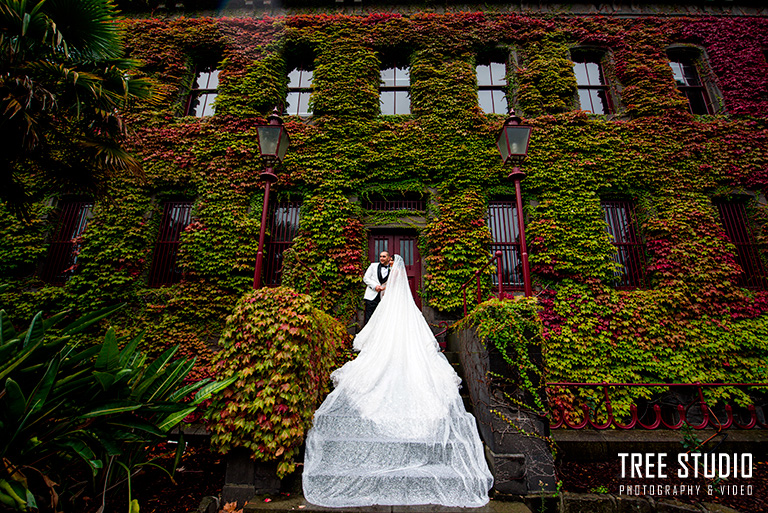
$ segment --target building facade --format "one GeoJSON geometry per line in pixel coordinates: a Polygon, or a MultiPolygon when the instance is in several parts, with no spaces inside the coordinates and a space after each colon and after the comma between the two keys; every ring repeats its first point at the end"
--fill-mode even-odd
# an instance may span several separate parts
{"type": "MultiPolygon", "coordinates": [[[[78,190],[47,191],[44,184],[31,185],[45,199],[35,205],[28,223],[2,209],[2,303],[21,321],[39,309],[90,308],[125,301],[124,327],[146,329],[146,341],[159,349],[179,342],[185,354],[198,356],[198,375],[204,376],[225,318],[252,283],[263,194],[256,127],[277,107],[292,139],[270,206],[264,282],[313,294],[325,310],[351,324],[362,299],[362,272],[381,249],[400,253],[406,262],[415,298],[432,323],[461,317],[462,288],[494,251],[503,251],[503,289],[512,296],[523,290],[515,192],[494,143],[510,107],[533,129],[523,183],[524,217],[549,381],[680,382],[754,382],[762,379],[768,336],[765,239],[768,161],[768,17],[760,5],[705,2],[655,7],[636,3],[560,5],[542,2],[466,13],[449,4],[430,6],[327,5],[229,6],[258,16],[140,17],[125,20],[127,51],[158,84],[159,101],[134,108],[132,149],[143,159],[145,180],[115,177],[105,198],[84,197],[78,190]]],[[[486,297],[495,285],[491,269],[482,276],[486,297]]]]}

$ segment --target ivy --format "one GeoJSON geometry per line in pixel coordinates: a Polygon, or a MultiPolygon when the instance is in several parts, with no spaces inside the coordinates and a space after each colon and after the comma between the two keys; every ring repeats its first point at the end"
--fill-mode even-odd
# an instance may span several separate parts
{"type": "Polygon", "coordinates": [[[342,324],[313,306],[311,298],[284,287],[259,289],[241,297],[228,319],[220,341],[221,350],[214,356],[213,365],[216,375],[225,378],[237,376],[237,381],[214,398],[207,414],[210,425],[212,445],[223,454],[235,447],[243,447],[250,451],[254,459],[264,461],[278,461],[277,475],[281,477],[294,470],[295,465],[292,458],[298,454],[306,432],[311,425],[313,414],[329,390],[331,371],[338,366],[343,353],[342,348],[350,343],[350,338],[342,324]]]}

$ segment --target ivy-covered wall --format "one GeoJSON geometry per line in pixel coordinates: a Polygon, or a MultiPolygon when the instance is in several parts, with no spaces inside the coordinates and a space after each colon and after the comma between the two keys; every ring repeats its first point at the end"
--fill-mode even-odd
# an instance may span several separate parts
{"type": "MultiPolygon", "coordinates": [[[[126,21],[129,50],[160,83],[162,102],[136,108],[134,150],[143,157],[146,178],[142,183],[128,178],[111,183],[110,197],[98,202],[83,239],[75,276],[61,288],[44,284],[34,271],[46,255],[51,227],[47,198],[77,191],[50,191],[35,183],[41,201],[28,225],[0,207],[0,272],[12,286],[2,291],[1,302],[22,323],[39,307],[86,309],[117,301],[131,304],[120,326],[147,329],[145,338],[158,349],[181,342],[186,353],[199,356],[198,374],[208,374],[211,346],[239,297],[251,287],[263,194],[255,128],[287,94],[287,75],[298,54],[314,58],[312,119],[285,118],[292,142],[274,190],[284,197],[303,198],[301,229],[293,251],[329,284],[321,307],[347,322],[362,295],[361,277],[367,260],[367,237],[361,205],[349,199],[377,191],[434,191],[425,229],[420,234],[426,304],[446,315],[456,315],[461,305],[460,287],[487,258],[490,235],[485,223],[488,200],[513,192],[494,145],[504,117],[484,114],[477,108],[476,56],[499,47],[510,54],[508,99],[534,128],[523,187],[534,281],[538,286],[549,381],[754,381],[761,379],[768,347],[768,295],[736,286],[735,247],[727,241],[710,198],[750,192],[750,222],[758,243],[765,243],[767,211],[760,201],[768,184],[768,20],[761,18],[676,18],[528,17],[519,15],[471,13],[381,14],[359,17],[323,14],[254,19],[139,19],[126,21]],[[600,198],[636,199],[648,256],[648,288],[619,292],[612,287],[614,245],[605,230],[600,198]],[[180,262],[186,277],[177,285],[150,289],[147,280],[163,199],[193,199],[195,221],[181,236],[180,262]],[[580,46],[605,48],[620,110],[614,117],[595,116],[576,109],[576,83],[568,50],[580,46]],[[707,78],[717,87],[725,115],[693,117],[674,83],[665,50],[672,45],[693,45],[708,56],[707,78]],[[384,56],[409,55],[411,74],[411,116],[380,116],[378,99],[379,71],[384,56]],[[215,116],[201,119],[181,116],[196,66],[221,68],[215,116]]],[[[320,297],[319,283],[291,256],[286,261],[284,284],[320,297]]]]}

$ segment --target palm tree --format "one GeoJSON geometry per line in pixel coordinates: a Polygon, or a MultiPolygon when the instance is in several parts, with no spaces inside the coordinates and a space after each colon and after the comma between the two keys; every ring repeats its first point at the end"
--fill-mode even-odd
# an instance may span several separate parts
{"type": "Polygon", "coordinates": [[[141,176],[141,165],[124,148],[128,132],[123,112],[137,100],[153,98],[154,85],[150,80],[138,75],[138,61],[123,58],[122,29],[116,21],[118,14],[112,0],[0,0],[0,146],[5,148],[0,154],[0,198],[22,213],[33,195],[29,177],[35,175],[35,183],[45,183],[58,189],[68,188],[100,194],[104,192],[107,179],[120,170],[141,176]]]}

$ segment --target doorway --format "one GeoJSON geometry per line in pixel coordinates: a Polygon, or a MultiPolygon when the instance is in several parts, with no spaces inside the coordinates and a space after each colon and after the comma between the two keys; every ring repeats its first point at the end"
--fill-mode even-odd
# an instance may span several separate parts
{"type": "Polygon", "coordinates": [[[414,231],[393,230],[377,231],[369,235],[369,261],[374,262],[378,261],[378,256],[381,251],[388,251],[391,255],[398,254],[403,258],[411,293],[417,306],[421,309],[422,305],[418,290],[421,283],[421,262],[417,244],[417,235],[414,231]]]}

